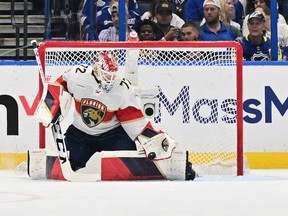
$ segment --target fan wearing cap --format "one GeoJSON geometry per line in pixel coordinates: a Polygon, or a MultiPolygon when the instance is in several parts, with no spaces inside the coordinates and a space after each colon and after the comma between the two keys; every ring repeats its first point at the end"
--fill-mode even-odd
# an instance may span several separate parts
{"type": "Polygon", "coordinates": [[[270,39],[265,36],[264,35],[264,30],[265,18],[260,12],[256,11],[252,13],[251,13],[248,18],[248,24],[249,34],[242,38],[240,42],[242,46],[243,50],[243,56],[245,60],[252,61],[266,61],[271,59],[270,51],[271,49],[271,43],[270,39]]]}
{"type": "MultiPolygon", "coordinates": [[[[97,40],[97,37],[103,29],[107,29],[112,26],[113,26],[111,10],[111,5],[119,0],[85,0],[83,2],[83,6],[80,11],[80,20],[82,32],[89,34],[85,39],[90,40],[97,40]],[[94,9],[94,13],[91,9],[91,5],[93,5],[93,1],[96,8],[103,7],[99,10],[94,9]]],[[[141,20],[140,13],[137,2],[134,0],[126,0],[126,4],[128,9],[129,14],[127,22],[129,26],[129,28],[134,29],[136,24],[141,20]]]]}
{"type": "MultiPolygon", "coordinates": [[[[247,1],[246,11],[248,11],[245,13],[249,15],[246,15],[243,22],[242,29],[243,36],[247,35],[249,33],[248,26],[248,18],[250,13],[254,12],[257,7],[260,6],[268,6],[266,7],[270,8],[271,2],[271,0],[255,0],[251,1],[247,1]]],[[[287,24],[285,19],[284,16],[279,13],[277,14],[278,18],[277,23],[287,24]]],[[[277,6],[278,8],[278,5],[277,6]]]]}
{"type": "MultiPolygon", "coordinates": [[[[103,29],[99,34],[99,40],[102,41],[119,41],[119,16],[118,9],[119,11],[119,6],[118,2],[114,2],[110,7],[111,14],[113,26],[110,27],[106,29],[103,29]]],[[[127,22],[128,20],[129,14],[128,9],[125,5],[126,19],[126,38],[128,38],[128,36],[131,30],[130,29],[127,22]]]]}
{"type": "Polygon", "coordinates": [[[156,7],[156,13],[155,11],[157,23],[164,35],[164,37],[160,40],[167,41],[177,41],[181,36],[180,29],[176,28],[175,27],[171,25],[172,17],[172,9],[169,3],[170,2],[161,2],[163,3],[159,3],[156,7]]]}
{"type": "MultiPolygon", "coordinates": [[[[152,0],[152,3],[150,9],[148,11],[144,12],[142,16],[141,15],[141,20],[150,19],[157,23],[156,14],[156,8],[159,4],[160,3],[165,1],[161,0],[152,0]]],[[[170,23],[170,25],[174,26],[176,28],[180,29],[184,23],[184,20],[179,16],[175,13],[174,14],[174,10],[170,9],[172,10],[172,19],[170,23]]],[[[166,2],[171,6],[169,7],[172,7],[173,3],[170,1],[171,2],[166,2]]]]}
{"type": "MultiPolygon", "coordinates": [[[[284,60],[288,60],[288,26],[285,22],[285,24],[278,22],[277,23],[277,30],[278,42],[279,46],[282,51],[283,57],[284,60]]],[[[263,14],[263,15],[265,19],[265,36],[271,39],[271,12],[269,8],[265,5],[260,5],[256,7],[255,11],[258,11],[263,14]]]]}
{"type": "Polygon", "coordinates": [[[221,5],[219,0],[205,0],[203,4],[204,10],[204,16],[206,21],[204,25],[200,27],[200,39],[204,41],[224,41],[235,40],[238,35],[236,33],[231,27],[227,26],[225,26],[223,22],[220,19],[221,5]]]}

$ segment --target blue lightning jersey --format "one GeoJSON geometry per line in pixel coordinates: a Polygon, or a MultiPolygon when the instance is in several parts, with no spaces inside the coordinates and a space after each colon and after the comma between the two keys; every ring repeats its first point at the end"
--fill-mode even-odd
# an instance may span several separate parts
{"type": "Polygon", "coordinates": [[[243,37],[240,43],[241,43],[243,50],[243,56],[245,60],[250,61],[267,61],[271,59],[271,43],[270,39],[264,36],[263,35],[263,40],[261,44],[259,45],[253,45],[249,40],[248,35],[244,37],[243,37]]]}

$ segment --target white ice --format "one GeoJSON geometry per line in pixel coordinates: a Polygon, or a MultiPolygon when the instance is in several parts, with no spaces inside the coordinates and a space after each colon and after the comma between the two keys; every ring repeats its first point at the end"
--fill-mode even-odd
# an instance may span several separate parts
{"type": "Polygon", "coordinates": [[[168,181],[114,181],[82,183],[50,180],[32,180],[24,173],[15,173],[15,171],[0,171],[0,216],[18,216],[22,215],[29,216],[112,216],[184,216],[251,216],[276,216],[288,215],[288,169],[286,170],[251,170],[251,174],[241,177],[200,177],[192,182],[168,181]]]}

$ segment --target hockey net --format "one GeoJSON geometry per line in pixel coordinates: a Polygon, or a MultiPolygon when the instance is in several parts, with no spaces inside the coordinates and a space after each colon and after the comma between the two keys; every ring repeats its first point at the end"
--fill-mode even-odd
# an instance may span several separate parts
{"type": "MultiPolygon", "coordinates": [[[[151,119],[155,126],[165,131],[179,142],[183,148],[190,150],[189,159],[192,163],[194,168],[200,175],[223,174],[242,175],[245,171],[243,152],[242,70],[242,47],[235,42],[109,42],[50,42],[39,44],[39,55],[47,81],[53,81],[72,66],[82,64],[93,65],[98,53],[104,51],[110,51],[117,59],[122,75],[129,79],[132,83],[144,89],[159,85],[160,90],[157,96],[157,114],[151,119]]],[[[45,129],[40,127],[40,147],[44,148],[48,140],[45,135],[45,129]]]]}

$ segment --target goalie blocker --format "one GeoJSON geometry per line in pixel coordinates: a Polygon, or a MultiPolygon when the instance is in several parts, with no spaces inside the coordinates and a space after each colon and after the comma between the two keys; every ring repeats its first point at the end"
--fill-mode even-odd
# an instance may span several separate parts
{"type": "Polygon", "coordinates": [[[67,92],[63,90],[63,86],[60,85],[55,83],[44,83],[43,86],[43,93],[41,99],[37,108],[34,114],[34,119],[40,122],[46,127],[47,127],[51,124],[49,123],[55,123],[57,119],[61,121],[65,116],[66,116],[69,111],[71,105],[72,99],[71,95],[67,92]]]}

